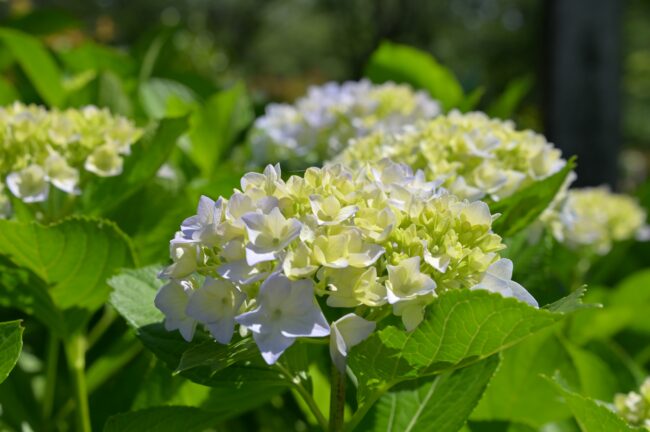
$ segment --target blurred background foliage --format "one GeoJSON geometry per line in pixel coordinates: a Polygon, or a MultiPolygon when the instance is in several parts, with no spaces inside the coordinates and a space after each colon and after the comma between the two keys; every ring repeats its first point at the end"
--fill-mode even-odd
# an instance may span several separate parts
{"type": "MultiPolygon", "coordinates": [[[[536,0],[455,0],[448,2],[344,0],[228,0],[140,1],[110,0],[8,0],[0,4],[1,24],[39,37],[55,54],[69,94],[65,105],[80,105],[91,101],[136,118],[162,117],[160,99],[172,94],[178,99],[169,110],[181,112],[189,101],[205,102],[217,91],[243,78],[252,96],[255,112],[259,114],[268,101],[292,101],[305,92],[307,86],[329,80],[360,79],[371,54],[384,39],[424,49],[455,73],[465,90],[483,93],[478,109],[486,109],[509,88],[515,101],[525,96],[513,117],[520,126],[545,131],[549,37],[555,30],[548,2],[536,0]]],[[[622,118],[613,121],[621,126],[620,143],[610,143],[620,148],[621,172],[616,187],[631,190],[645,179],[650,139],[650,55],[650,3],[643,0],[629,0],[621,4],[620,92],[622,99],[622,118]]],[[[12,69],[10,56],[0,50],[0,68],[6,72],[0,83],[0,101],[14,100],[16,90],[23,100],[38,102],[44,99],[30,87],[21,70],[12,69]]]]}

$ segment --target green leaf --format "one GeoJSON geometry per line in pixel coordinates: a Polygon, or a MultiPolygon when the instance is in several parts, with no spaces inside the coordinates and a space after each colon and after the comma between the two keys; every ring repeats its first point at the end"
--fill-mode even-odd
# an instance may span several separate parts
{"type": "Polygon", "coordinates": [[[0,105],[7,105],[15,101],[21,99],[18,93],[14,87],[13,84],[3,77],[0,77],[0,105]]]}
{"type": "Polygon", "coordinates": [[[46,226],[35,223],[23,223],[14,221],[0,220],[0,254],[9,258],[14,264],[30,271],[47,285],[46,291],[57,310],[61,311],[70,332],[84,323],[91,313],[104,304],[110,291],[106,281],[118,268],[134,265],[134,260],[130,240],[111,222],[100,220],[80,218],[70,218],[56,224],[46,226]]]}
{"type": "Polygon", "coordinates": [[[45,323],[52,332],[61,337],[65,336],[67,332],[62,312],[57,308],[48,292],[46,284],[34,274],[13,264],[5,257],[0,257],[0,305],[4,307],[18,309],[29,315],[36,317],[40,322],[45,323]]]}
{"type": "Polygon", "coordinates": [[[18,360],[22,347],[22,338],[23,328],[20,321],[12,321],[8,322],[0,322],[0,384],[6,379],[18,360]]]}
{"type": "Polygon", "coordinates": [[[433,378],[416,379],[397,386],[392,390],[381,397],[364,419],[357,430],[364,431],[392,431],[415,432],[419,431],[456,432],[461,428],[478,402],[499,363],[498,356],[492,356],[473,365],[440,375],[433,378]]]}
{"type": "Polygon", "coordinates": [[[502,214],[499,218],[495,220],[492,226],[495,232],[504,237],[509,237],[524,229],[537,219],[540,214],[548,207],[561,188],[570,172],[575,168],[575,162],[573,157],[567,163],[561,170],[547,178],[531,185],[500,201],[491,203],[490,208],[492,214],[498,213],[502,214]]]}
{"type": "Polygon", "coordinates": [[[216,387],[208,387],[194,383],[179,376],[173,376],[170,370],[163,366],[160,362],[156,362],[154,366],[142,380],[148,384],[140,388],[131,409],[136,410],[165,405],[179,405],[196,407],[212,413],[221,421],[223,421],[260,406],[285,389],[277,386],[261,385],[257,382],[246,382],[239,384],[232,384],[224,383],[216,387]]]}
{"type": "Polygon", "coordinates": [[[218,173],[216,169],[218,163],[253,119],[253,112],[250,100],[248,98],[245,85],[241,81],[230,88],[222,91],[210,97],[200,109],[192,116],[189,136],[191,144],[187,151],[190,158],[200,169],[203,177],[208,179],[218,173]]]}
{"type": "Polygon", "coordinates": [[[179,101],[183,103],[186,108],[185,113],[193,106],[198,103],[199,98],[190,88],[176,81],[159,78],[151,78],[140,85],[139,90],[139,95],[140,101],[144,110],[149,117],[153,119],[161,119],[170,116],[175,116],[173,111],[169,110],[179,101]]]}
{"type": "Polygon", "coordinates": [[[135,63],[128,54],[108,46],[102,45],[86,40],[79,45],[69,49],[59,51],[57,54],[67,70],[78,73],[90,70],[97,72],[110,72],[124,78],[131,76],[135,73],[135,63]]]}
{"type": "Polygon", "coordinates": [[[129,117],[133,115],[133,107],[130,98],[126,92],[124,84],[118,75],[110,71],[105,71],[100,74],[98,80],[98,90],[97,103],[99,106],[106,107],[113,113],[129,117]]]}
{"type": "Polygon", "coordinates": [[[109,418],[104,428],[104,432],[144,432],[142,431],[173,432],[181,431],[188,432],[203,432],[207,430],[213,430],[218,422],[215,418],[214,414],[197,408],[174,406],[160,407],[116,415],[109,418]]]}
{"type": "Polygon", "coordinates": [[[417,88],[427,90],[433,98],[437,99],[442,105],[445,111],[459,107],[463,104],[464,94],[461,84],[450,70],[440,64],[428,53],[409,46],[387,42],[383,42],[377,50],[373,53],[365,70],[365,75],[377,84],[389,81],[401,82],[410,84],[417,88]]]}
{"type": "Polygon", "coordinates": [[[25,33],[16,30],[5,28],[0,29],[0,41],[8,48],[39,94],[48,105],[55,106],[61,106],[65,98],[65,92],[62,86],[62,75],[52,56],[40,41],[36,38],[25,33]]]}
{"type": "MultiPolygon", "coordinates": [[[[440,295],[428,308],[423,322],[413,332],[406,332],[400,327],[390,325],[376,332],[368,339],[352,350],[349,363],[357,378],[359,385],[358,397],[361,403],[371,394],[380,394],[399,382],[424,376],[446,372],[484,359],[519,342],[538,331],[554,324],[563,318],[565,314],[535,308],[514,299],[485,291],[451,290],[440,295]]],[[[580,307],[577,299],[574,308],[580,307]]]]}
{"type": "Polygon", "coordinates": [[[299,376],[303,378],[308,363],[305,357],[305,347],[301,344],[294,344],[283,356],[280,362],[291,376],[286,376],[276,368],[267,367],[257,349],[246,349],[250,343],[247,339],[237,340],[226,346],[218,344],[205,334],[198,331],[191,343],[185,342],[178,333],[165,330],[163,324],[163,315],[154,305],[154,297],[162,283],[156,276],[160,266],[153,266],[136,270],[126,270],[111,279],[108,283],[114,288],[110,301],[136,333],[146,347],[150,350],[172,370],[197,383],[210,386],[218,386],[251,382],[278,387],[286,387],[292,384],[292,379],[299,376]]]}
{"type": "Polygon", "coordinates": [[[647,334],[650,333],[650,324],[646,318],[650,312],[650,270],[645,269],[635,273],[627,277],[612,289],[608,288],[603,288],[590,293],[595,300],[605,304],[603,310],[581,313],[572,321],[570,331],[571,337],[581,343],[585,343],[592,340],[606,340],[625,329],[647,334]]]}
{"type": "Polygon", "coordinates": [[[533,85],[533,80],[531,76],[525,76],[514,80],[509,83],[501,95],[490,105],[486,111],[489,116],[504,119],[512,118],[515,111],[521,102],[531,89],[533,85]]]}
{"type": "Polygon", "coordinates": [[[125,159],[124,172],[119,176],[107,178],[97,178],[86,186],[83,195],[83,204],[87,213],[95,215],[104,215],[124,200],[139,190],[149,180],[154,177],[160,167],[168,158],[175,146],[178,138],[187,129],[187,120],[183,118],[163,119],[139,141],[132,148],[132,154],[125,159]]]}
{"type": "Polygon", "coordinates": [[[631,427],[625,421],[612,411],[601,403],[591,398],[583,396],[568,389],[558,374],[553,379],[545,378],[555,387],[556,393],[562,396],[565,402],[572,412],[580,427],[583,432],[641,432],[646,430],[642,428],[631,427]]]}
{"type": "Polygon", "coordinates": [[[485,93],[485,87],[477,87],[468,94],[467,94],[463,100],[457,108],[462,112],[466,112],[470,111],[476,107],[485,93]]]}
{"type": "Polygon", "coordinates": [[[617,385],[608,366],[594,354],[558,338],[555,326],[535,335],[502,353],[502,362],[479,405],[472,415],[473,420],[511,421],[523,423],[538,429],[550,422],[563,420],[570,417],[570,412],[565,405],[554,396],[555,390],[543,377],[559,371],[572,385],[583,390],[587,395],[608,399],[613,398],[617,385]]]}

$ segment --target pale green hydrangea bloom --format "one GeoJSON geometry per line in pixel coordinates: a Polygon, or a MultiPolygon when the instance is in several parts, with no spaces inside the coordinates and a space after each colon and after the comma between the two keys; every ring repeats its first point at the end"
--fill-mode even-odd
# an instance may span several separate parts
{"type": "MultiPolygon", "coordinates": [[[[0,160],[0,175],[11,193],[27,203],[41,202],[47,199],[51,185],[69,194],[79,194],[82,168],[95,175],[105,177],[118,175],[122,172],[123,157],[129,154],[131,145],[140,138],[142,131],[126,118],[112,115],[108,110],[90,106],[77,109],[57,110],[17,102],[12,105],[0,108],[0,153],[4,156],[0,160]]],[[[0,212],[2,207],[3,193],[0,189],[0,212]]]]}
{"type": "Polygon", "coordinates": [[[613,193],[606,187],[569,189],[561,201],[555,207],[544,214],[542,220],[557,240],[572,248],[588,248],[601,255],[608,254],[614,242],[632,239],[643,240],[648,240],[649,229],[646,223],[646,213],[636,200],[629,196],[613,193]]]}
{"type": "Polygon", "coordinates": [[[423,91],[415,91],[409,85],[389,83],[375,85],[366,80],[357,82],[333,83],[311,87],[306,96],[297,100],[293,105],[285,104],[271,104],[267,106],[265,115],[257,118],[250,136],[250,143],[254,160],[261,165],[274,161],[280,161],[291,168],[304,168],[314,165],[319,165],[325,160],[330,159],[339,153],[347,146],[350,139],[364,136],[374,131],[396,131],[407,125],[432,118],[440,114],[440,106],[423,91]]]}
{"type": "Polygon", "coordinates": [[[631,392],[627,394],[616,394],[614,402],[614,406],[619,415],[625,419],[630,425],[644,427],[650,431],[650,378],[646,378],[645,382],[641,385],[639,392],[631,392]]]}
{"type": "Polygon", "coordinates": [[[201,324],[221,343],[229,343],[236,325],[251,333],[267,362],[272,363],[299,337],[322,337],[331,334],[332,357],[340,368],[348,349],[367,337],[376,325],[369,318],[393,314],[400,317],[407,331],[416,328],[423,319],[425,308],[441,292],[454,289],[485,289],[538,306],[525,289],[511,280],[512,262],[500,258],[499,253],[504,247],[500,237],[490,230],[493,218],[486,203],[461,200],[423,179],[424,174],[388,160],[352,170],[339,165],[308,169],[303,175],[282,180],[279,166],[268,166],[263,173],[248,173],[241,179],[241,187],[228,198],[201,198],[196,215],[186,219],[170,245],[171,264],[161,272],[161,277],[170,281],[159,290],[155,305],[165,313],[167,330],[179,330],[187,340],[192,339],[197,324],[201,324]],[[354,316],[347,315],[330,325],[321,311],[317,298],[328,308],[354,308],[354,316]]]}
{"type": "Polygon", "coordinates": [[[445,187],[457,196],[471,200],[489,198],[496,201],[509,196],[518,190],[555,173],[565,165],[566,161],[561,158],[561,152],[546,141],[544,137],[529,130],[518,131],[512,122],[493,119],[480,112],[463,114],[456,111],[452,112],[415,127],[407,128],[399,133],[377,132],[353,142],[333,161],[353,166],[369,161],[377,161],[385,157],[423,171],[428,180],[441,179],[445,187]]]}

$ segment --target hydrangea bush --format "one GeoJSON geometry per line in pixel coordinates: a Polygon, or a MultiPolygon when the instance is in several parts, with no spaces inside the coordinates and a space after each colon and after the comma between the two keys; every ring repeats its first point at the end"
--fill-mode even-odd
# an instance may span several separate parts
{"type": "Polygon", "coordinates": [[[494,119],[480,112],[463,113],[453,111],[419,126],[406,128],[398,133],[376,132],[364,138],[355,140],[333,161],[353,166],[366,162],[389,158],[397,162],[406,164],[416,170],[422,170],[427,180],[441,180],[444,186],[460,198],[473,200],[487,198],[496,201],[512,195],[516,191],[522,189],[559,171],[566,163],[560,152],[541,135],[528,130],[521,131],[516,129],[513,122],[494,119]]]}
{"type": "Polygon", "coordinates": [[[305,168],[313,165],[317,165],[341,152],[347,146],[350,139],[364,136],[374,131],[394,132],[399,130],[404,126],[432,118],[440,114],[440,105],[423,91],[417,91],[404,84],[387,83],[376,85],[367,80],[357,82],[351,81],[340,84],[333,82],[320,86],[310,87],[306,96],[297,100],[293,105],[285,104],[270,104],[266,109],[266,113],[255,121],[250,137],[250,143],[254,160],[261,165],[280,161],[289,168],[305,168]]]}
{"type": "Polygon", "coordinates": [[[103,177],[117,176],[122,172],[123,156],[128,155],[132,144],[140,138],[142,131],[126,118],[112,115],[108,110],[90,106],[77,109],[57,110],[17,102],[10,106],[0,108],[0,150],[3,156],[0,160],[0,176],[6,184],[6,189],[0,186],[0,213],[6,216],[9,212],[7,191],[26,203],[46,202],[51,185],[67,194],[79,194],[86,172],[92,175],[103,177]]]}
{"type": "Polygon", "coordinates": [[[165,325],[168,330],[179,330],[186,340],[191,340],[198,324],[203,325],[219,343],[231,341],[236,323],[244,331],[251,332],[265,360],[271,365],[298,337],[325,337],[332,333],[332,358],[341,366],[347,349],[365,338],[374,329],[375,321],[391,313],[400,317],[407,332],[415,329],[422,320],[425,308],[442,291],[462,289],[485,289],[522,300],[537,307],[536,302],[524,288],[511,280],[513,262],[499,257],[499,251],[504,248],[500,237],[491,231],[492,216],[486,203],[463,201],[424,179],[424,173],[387,160],[352,170],[339,165],[308,169],[303,175],[282,180],[279,165],[267,167],[263,174],[249,173],[242,178],[241,187],[228,198],[201,198],[196,215],[186,219],[170,245],[172,263],[160,273],[169,282],[160,289],[155,304],[165,315],[165,325]],[[321,305],[354,311],[329,324],[321,311],[321,305]]]}
{"type": "Polygon", "coordinates": [[[650,230],[646,224],[647,214],[635,199],[629,196],[613,193],[606,187],[595,187],[593,188],[578,188],[568,190],[563,198],[543,215],[542,219],[557,240],[571,248],[592,250],[598,254],[605,255],[610,251],[613,243],[630,239],[647,240],[650,234],[650,230]]]}

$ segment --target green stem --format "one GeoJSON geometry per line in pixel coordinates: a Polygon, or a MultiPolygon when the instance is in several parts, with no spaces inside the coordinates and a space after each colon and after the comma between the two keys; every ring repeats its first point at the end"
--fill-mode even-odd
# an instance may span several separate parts
{"type": "Polygon", "coordinates": [[[74,390],[77,426],[78,432],[90,432],[91,428],[85,374],[85,362],[86,342],[85,338],[82,334],[78,334],[71,337],[65,344],[66,354],[71,377],[74,390]]]}
{"type": "Polygon", "coordinates": [[[329,432],[342,432],[344,424],[345,392],[345,375],[339,371],[335,364],[332,364],[331,381],[330,408],[330,413],[329,432]]]}
{"type": "Polygon", "coordinates": [[[317,404],[308,390],[298,381],[292,379],[292,374],[285,368],[279,363],[275,363],[276,367],[285,375],[295,389],[302,398],[309,408],[316,419],[319,425],[323,431],[328,431],[328,424],[327,420],[322,413],[317,404]]]}
{"type": "Polygon", "coordinates": [[[47,421],[51,417],[54,401],[56,383],[58,362],[60,346],[58,338],[51,333],[48,338],[47,352],[46,355],[45,386],[43,397],[42,408],[43,418],[47,421]]]}
{"type": "Polygon", "coordinates": [[[346,426],[345,430],[349,432],[355,429],[370,409],[374,404],[374,403],[392,386],[388,385],[372,393],[363,403],[354,414],[346,426]]]}
{"type": "Polygon", "coordinates": [[[105,306],[104,311],[101,317],[89,333],[87,337],[87,349],[90,349],[104,334],[113,323],[117,317],[115,310],[109,306],[105,306]]]}

